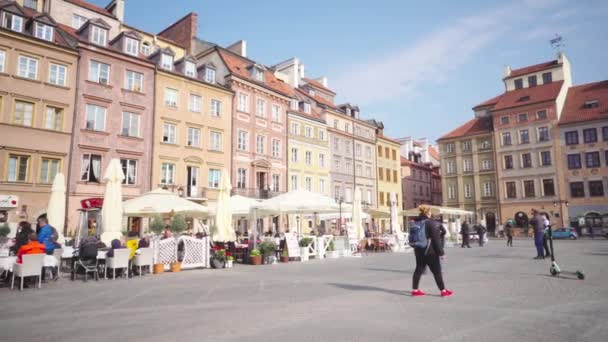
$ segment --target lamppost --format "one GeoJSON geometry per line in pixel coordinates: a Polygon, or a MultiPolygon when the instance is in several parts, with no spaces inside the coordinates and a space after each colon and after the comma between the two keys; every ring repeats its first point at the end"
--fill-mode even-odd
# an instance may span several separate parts
{"type": "MultiPolygon", "coordinates": [[[[393,206],[396,206],[396,202],[395,197],[397,196],[389,196],[390,200],[390,210],[392,210],[393,206]]],[[[391,235],[394,233],[392,229],[394,227],[392,226],[393,220],[392,213],[391,213],[389,221],[390,227],[389,226],[389,231],[391,235]]],[[[392,192],[391,195],[393,194],[392,192]]]]}
{"type": "Polygon", "coordinates": [[[339,205],[339,217],[338,228],[341,235],[342,233],[342,205],[344,201],[342,197],[336,196],[336,201],[339,205]]]}
{"type": "Polygon", "coordinates": [[[303,235],[301,234],[300,217],[298,214],[296,217],[296,223],[298,232],[298,236],[299,236],[303,235]]]}
{"type": "Polygon", "coordinates": [[[562,206],[563,203],[567,208],[569,206],[569,202],[566,200],[562,200],[560,199],[553,202],[553,204],[554,208],[559,206],[560,219],[563,226],[567,225],[566,224],[564,221],[562,206]]]}

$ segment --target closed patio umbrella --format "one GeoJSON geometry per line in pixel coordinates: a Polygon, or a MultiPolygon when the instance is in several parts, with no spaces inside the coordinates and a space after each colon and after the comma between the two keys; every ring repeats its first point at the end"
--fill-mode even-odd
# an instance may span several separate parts
{"type": "Polygon", "coordinates": [[[63,234],[64,230],[65,218],[66,194],[65,176],[61,173],[57,173],[54,179],[51,190],[51,194],[46,213],[47,215],[48,223],[58,231],[58,242],[62,244],[65,240],[63,234]]]}
{"type": "Polygon", "coordinates": [[[227,171],[224,169],[221,176],[219,194],[218,193],[217,207],[215,219],[215,228],[212,232],[212,237],[214,241],[221,242],[228,242],[236,240],[236,235],[232,225],[232,213],[230,192],[231,190],[230,177],[227,171]]]}
{"type": "Polygon", "coordinates": [[[122,200],[122,182],[125,178],[119,159],[112,159],[107,168],[104,175],[104,179],[106,182],[106,186],[103,205],[101,212],[102,224],[102,229],[101,240],[105,243],[109,245],[113,239],[119,239],[121,236],[123,211],[122,200]]]}
{"type": "Polygon", "coordinates": [[[355,236],[351,237],[359,241],[365,237],[365,233],[363,227],[362,221],[361,192],[360,188],[357,187],[355,190],[353,206],[352,219],[353,229],[355,236]]]}

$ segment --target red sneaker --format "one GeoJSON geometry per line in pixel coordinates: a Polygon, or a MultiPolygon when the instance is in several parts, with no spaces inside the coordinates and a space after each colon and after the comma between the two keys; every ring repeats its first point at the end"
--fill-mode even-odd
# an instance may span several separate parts
{"type": "Polygon", "coordinates": [[[418,289],[417,290],[413,290],[411,293],[412,298],[413,297],[420,296],[424,296],[425,294],[424,292],[418,289]]]}
{"type": "Polygon", "coordinates": [[[453,292],[449,290],[445,289],[441,291],[441,297],[449,297],[449,296],[453,295],[453,292]]]}

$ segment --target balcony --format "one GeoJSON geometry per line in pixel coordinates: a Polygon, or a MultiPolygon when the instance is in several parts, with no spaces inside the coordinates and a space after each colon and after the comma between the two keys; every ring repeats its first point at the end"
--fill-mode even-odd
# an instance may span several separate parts
{"type": "Polygon", "coordinates": [[[278,191],[280,192],[271,191],[270,189],[248,188],[232,188],[232,195],[239,195],[252,198],[261,199],[268,199],[276,196],[285,192],[278,191]]]}

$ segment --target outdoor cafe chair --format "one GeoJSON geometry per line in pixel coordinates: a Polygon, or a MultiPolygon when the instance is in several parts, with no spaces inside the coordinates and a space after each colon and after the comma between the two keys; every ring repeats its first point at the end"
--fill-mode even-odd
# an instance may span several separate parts
{"type": "Polygon", "coordinates": [[[11,284],[11,289],[14,289],[14,283],[15,277],[21,277],[20,290],[21,292],[23,289],[24,277],[33,276],[38,276],[38,288],[41,288],[41,283],[43,263],[45,254],[30,254],[28,255],[22,255],[22,264],[15,264],[13,267],[13,272],[11,284]]]}
{"type": "Polygon", "coordinates": [[[105,273],[105,277],[107,280],[107,270],[112,268],[113,278],[115,280],[115,269],[123,269],[127,271],[126,274],[127,274],[126,279],[128,279],[129,258],[131,250],[127,248],[123,248],[121,249],[116,249],[113,251],[115,256],[106,258],[105,273]]]}
{"type": "Polygon", "coordinates": [[[133,261],[133,265],[139,267],[139,275],[142,275],[142,266],[146,266],[148,267],[148,271],[151,273],[153,265],[153,252],[152,248],[142,248],[138,249],[139,254],[135,254],[133,261]]]}

